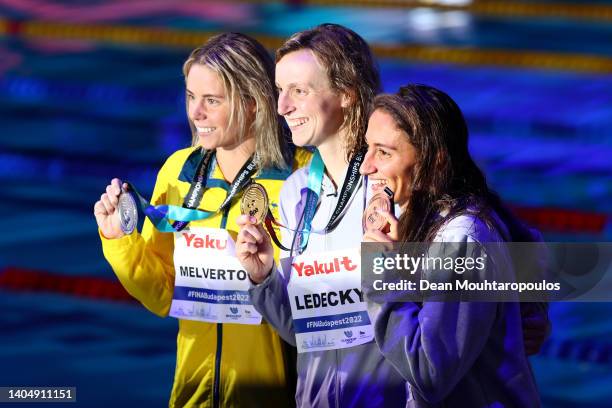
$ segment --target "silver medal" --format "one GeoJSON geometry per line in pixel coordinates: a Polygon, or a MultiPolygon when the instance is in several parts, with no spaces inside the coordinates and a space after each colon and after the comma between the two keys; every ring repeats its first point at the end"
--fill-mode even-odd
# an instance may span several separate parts
{"type": "Polygon", "coordinates": [[[120,223],[121,230],[128,235],[132,233],[136,227],[138,219],[138,215],[136,203],[134,199],[130,193],[126,192],[122,192],[119,197],[118,207],[120,223]]]}

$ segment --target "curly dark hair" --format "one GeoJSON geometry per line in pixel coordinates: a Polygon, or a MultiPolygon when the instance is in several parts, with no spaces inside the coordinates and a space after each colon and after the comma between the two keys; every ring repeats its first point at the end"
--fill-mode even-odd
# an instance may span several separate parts
{"type": "Polygon", "coordinates": [[[504,238],[516,241],[531,241],[528,228],[523,224],[504,206],[496,193],[488,187],[485,176],[470,155],[468,148],[468,129],[461,110],[450,96],[435,88],[426,85],[410,84],[400,88],[397,94],[383,94],[376,97],[372,104],[370,113],[379,109],[389,114],[394,120],[398,128],[405,132],[409,141],[417,151],[416,165],[413,169],[411,189],[408,202],[399,220],[399,236],[401,241],[410,242],[431,242],[437,231],[447,218],[463,213],[471,213],[477,215],[491,228],[497,227],[500,232],[504,229],[495,223],[491,210],[495,211],[511,236],[504,238]],[[448,213],[447,217],[440,217],[440,213],[448,213]]]}

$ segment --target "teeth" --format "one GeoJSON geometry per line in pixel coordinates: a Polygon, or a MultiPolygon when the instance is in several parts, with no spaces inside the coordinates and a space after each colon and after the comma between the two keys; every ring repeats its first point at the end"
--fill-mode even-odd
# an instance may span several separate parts
{"type": "Polygon", "coordinates": [[[381,185],[385,185],[387,184],[386,180],[374,180],[373,179],[372,184],[381,185]]]}
{"type": "Polygon", "coordinates": [[[295,127],[300,126],[307,122],[308,122],[308,118],[300,118],[298,119],[293,119],[291,120],[287,119],[287,121],[290,127],[295,127]]]}
{"type": "Polygon", "coordinates": [[[202,133],[209,133],[215,130],[217,128],[213,127],[200,127],[196,126],[196,128],[197,132],[202,133]]]}

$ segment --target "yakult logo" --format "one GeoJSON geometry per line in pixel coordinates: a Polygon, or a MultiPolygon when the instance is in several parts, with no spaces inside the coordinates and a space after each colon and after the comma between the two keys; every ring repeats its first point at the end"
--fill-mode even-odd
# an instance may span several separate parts
{"type": "Polygon", "coordinates": [[[335,258],[331,261],[327,262],[322,262],[314,261],[311,265],[304,262],[296,263],[292,263],[292,266],[296,271],[299,277],[333,273],[342,271],[341,266],[348,271],[354,271],[357,267],[347,255],[341,258],[335,258]]]}
{"type": "Polygon", "coordinates": [[[227,239],[221,239],[213,238],[208,235],[204,235],[203,237],[199,237],[194,234],[184,233],[182,234],[185,239],[187,247],[198,248],[212,249],[221,250],[225,250],[227,246],[227,239]]]}

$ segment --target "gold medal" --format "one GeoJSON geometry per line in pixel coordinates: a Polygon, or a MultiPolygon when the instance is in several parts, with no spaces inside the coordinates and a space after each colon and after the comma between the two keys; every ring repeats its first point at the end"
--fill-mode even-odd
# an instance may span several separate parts
{"type": "Polygon", "coordinates": [[[241,213],[244,214],[255,217],[258,224],[260,224],[265,220],[267,213],[269,204],[266,190],[261,184],[255,183],[251,183],[244,191],[241,201],[241,213]]]}
{"type": "Polygon", "coordinates": [[[378,230],[381,231],[386,226],[388,222],[385,217],[376,211],[390,212],[392,203],[387,193],[382,192],[376,194],[370,199],[366,209],[363,214],[362,225],[364,231],[378,230]]]}

